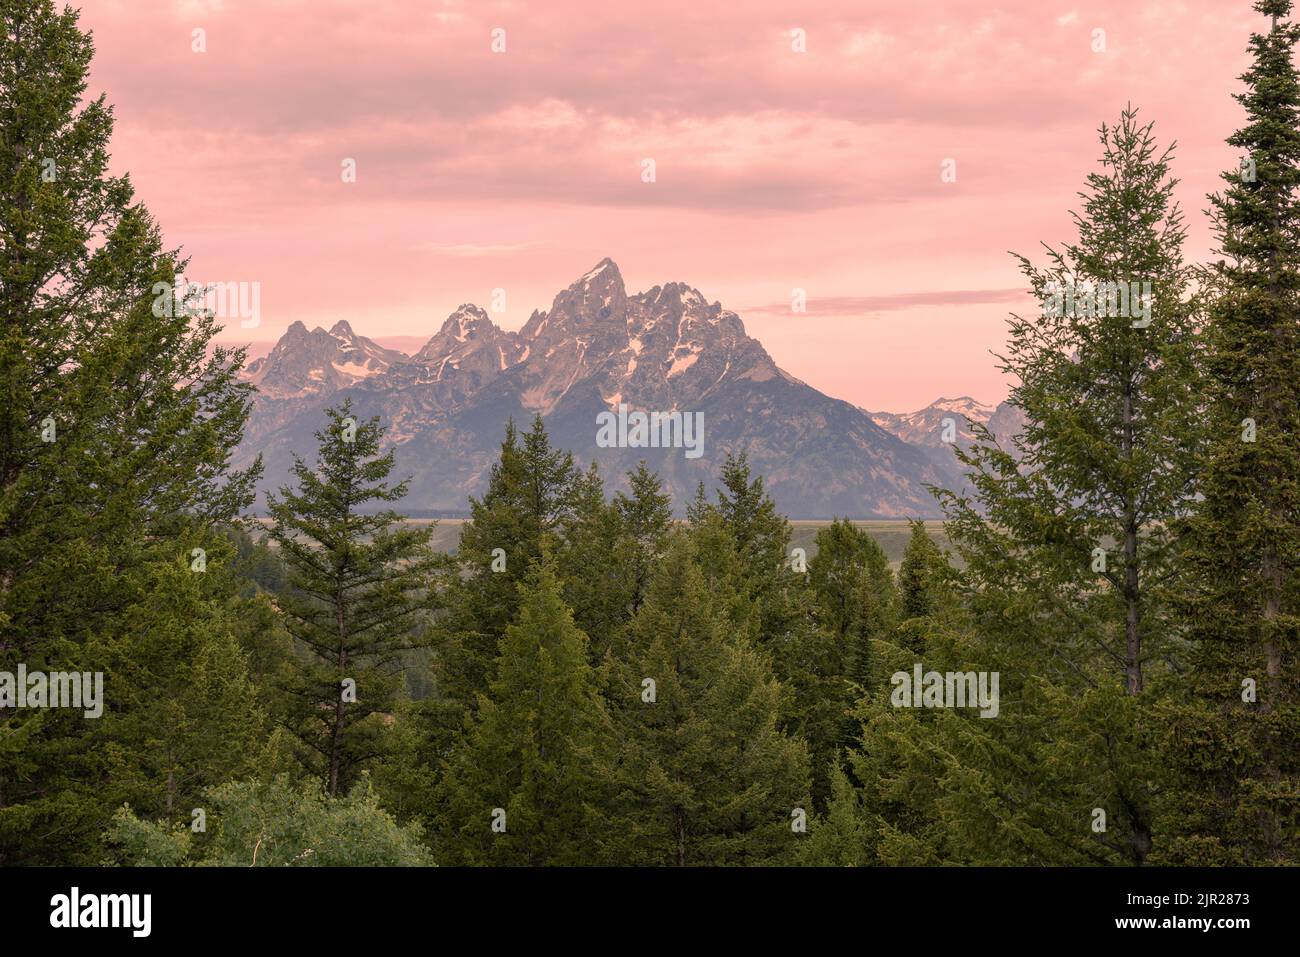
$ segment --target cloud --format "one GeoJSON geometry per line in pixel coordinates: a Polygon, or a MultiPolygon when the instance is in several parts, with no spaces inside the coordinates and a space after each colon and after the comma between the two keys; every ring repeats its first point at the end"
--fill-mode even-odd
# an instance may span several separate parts
{"type": "Polygon", "coordinates": [[[448,244],[425,243],[417,245],[420,250],[439,255],[462,258],[494,257],[515,254],[537,247],[537,242],[518,242],[502,244],[478,244],[470,243],[448,244]]]}
{"type": "MultiPolygon", "coordinates": [[[[870,296],[837,296],[820,298],[810,294],[807,300],[807,316],[850,317],[873,313],[893,311],[922,307],[940,307],[979,304],[1014,303],[1029,295],[1023,289],[950,290],[902,293],[870,296]]],[[[791,314],[791,303],[785,302],[749,307],[740,314],[787,316],[791,314]]]]}

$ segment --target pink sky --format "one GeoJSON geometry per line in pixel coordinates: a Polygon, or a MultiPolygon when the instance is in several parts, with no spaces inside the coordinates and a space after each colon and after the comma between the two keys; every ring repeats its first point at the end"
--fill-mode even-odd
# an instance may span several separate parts
{"type": "Polygon", "coordinates": [[[1005,0],[766,2],[484,2],[441,0],[84,0],[82,22],[97,38],[90,93],[106,91],[117,112],[114,167],[128,172],[168,239],[191,255],[190,279],[261,282],[261,326],[234,337],[273,341],[295,320],[326,327],[345,317],[362,335],[429,337],[460,302],[489,306],[493,288],[506,289],[506,309],[492,318],[512,329],[606,255],[620,264],[629,292],[681,280],[737,312],[783,368],[825,392],[870,409],[911,410],[944,395],[999,401],[1007,389],[988,351],[1001,347],[1007,311],[1023,301],[1010,255],[1073,238],[1068,212],[1098,152],[1095,130],[1131,100],[1164,143],[1175,139],[1194,256],[1210,248],[1204,197],[1235,159],[1223,141],[1241,118],[1233,100],[1250,30],[1265,26],[1246,0],[1005,0]],[[789,312],[794,287],[807,290],[807,314],[789,312]],[[641,182],[642,159],[655,159],[657,182],[641,182]],[[343,159],[356,159],[357,182],[341,181],[343,159]],[[956,160],[957,182],[941,183],[941,163],[956,160]],[[491,52],[493,28],[505,29],[506,53],[491,52]],[[206,31],[206,53],[191,52],[195,28],[206,31]],[[806,31],[806,53],[792,51],[793,29],[806,31]],[[1105,30],[1105,53],[1092,52],[1095,28],[1105,30]]]}

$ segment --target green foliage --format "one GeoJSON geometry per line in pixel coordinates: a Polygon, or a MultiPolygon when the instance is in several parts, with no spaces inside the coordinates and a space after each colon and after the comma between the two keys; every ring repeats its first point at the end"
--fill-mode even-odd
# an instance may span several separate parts
{"type": "Polygon", "coordinates": [[[570,453],[554,450],[539,416],[520,444],[513,421],[507,427],[499,461],[493,466],[487,491],[481,499],[470,498],[471,521],[463,527],[456,556],[457,574],[448,580],[444,601],[447,611],[437,630],[436,686],[440,700],[446,704],[446,725],[456,727],[477,705],[477,696],[487,690],[501,637],[518,612],[519,588],[533,562],[541,557],[544,538],[554,534],[569,513],[576,476],[570,453]]]}
{"type": "Polygon", "coordinates": [[[911,534],[899,569],[898,584],[900,602],[899,617],[901,621],[932,616],[940,613],[951,600],[949,588],[952,571],[943,554],[927,531],[923,522],[912,521],[911,534]]]}
{"type": "Polygon", "coordinates": [[[1222,254],[1213,278],[1217,294],[1207,327],[1207,360],[1211,382],[1206,413],[1211,441],[1197,486],[1203,497],[1190,520],[1179,527],[1188,544],[1187,570],[1179,598],[1194,648],[1186,691],[1169,706],[1163,740],[1174,773],[1161,812],[1173,839],[1159,859],[1170,864],[1294,864],[1300,851],[1300,752],[1295,745],[1300,724],[1300,254],[1295,241],[1300,222],[1300,79],[1294,61],[1300,26],[1291,22],[1290,0],[1260,0],[1254,9],[1272,18],[1269,31],[1251,37],[1252,66],[1243,76],[1247,91],[1235,97],[1246,111],[1246,123],[1227,142],[1244,153],[1243,167],[1223,173],[1226,191],[1211,198],[1222,254]],[[1255,424],[1254,441],[1243,441],[1247,419],[1255,424]],[[1254,177],[1243,174],[1253,162],[1254,177]]]}
{"type": "Polygon", "coordinates": [[[84,95],[93,46],[71,8],[58,12],[50,0],[0,3],[0,209],[0,553],[0,670],[104,671],[105,717],[92,720],[68,709],[0,712],[0,863],[82,864],[98,860],[100,835],[113,808],[127,798],[152,802],[238,764],[242,733],[226,743],[224,721],[203,731],[200,723],[217,712],[196,690],[169,706],[180,722],[170,743],[142,734],[148,722],[122,712],[138,703],[156,709],[183,676],[205,672],[211,693],[240,680],[233,672],[217,679],[210,654],[229,631],[230,580],[222,563],[229,553],[221,530],[248,501],[261,464],[242,474],[226,468],[247,416],[249,387],[236,381],[243,352],[209,347],[216,322],[165,294],[155,310],[155,283],[170,289],[186,262],[163,247],[158,228],[133,197],[129,181],[107,174],[112,116],[104,98],[84,95]],[[155,776],[174,762],[166,752],[200,751],[184,785],[155,776]],[[187,579],[193,549],[204,549],[211,559],[206,573],[187,579]]]}
{"type": "MultiPolygon", "coordinates": [[[[963,580],[974,631],[982,640],[971,649],[974,669],[1002,674],[1003,714],[995,722],[965,723],[980,742],[972,768],[959,750],[945,752],[959,763],[944,779],[969,790],[941,799],[944,813],[967,812],[970,819],[944,819],[945,848],[978,861],[1077,863],[1095,860],[1122,834],[1127,860],[1141,864],[1152,848],[1151,796],[1156,758],[1147,728],[1153,698],[1146,686],[1180,655],[1181,638],[1170,608],[1169,583],[1179,570],[1178,540],[1172,529],[1190,508],[1201,445],[1194,275],[1181,256],[1185,230],[1169,172],[1171,150],[1158,150],[1149,125],[1138,126],[1135,110],[1125,109],[1115,127],[1101,126],[1102,169],[1088,176],[1082,212],[1074,216],[1080,240],[1059,250],[1048,247],[1046,268],[1020,259],[1032,292],[1045,304],[1041,315],[1013,318],[1003,369],[1017,378],[1009,400],[1025,414],[1018,461],[979,427],[980,443],[957,456],[969,467],[974,496],[939,492],[950,517],[949,534],[965,562],[963,580]],[[1150,283],[1151,297],[1094,301],[1072,295],[1103,283],[1150,283]],[[1090,841],[1087,801],[1107,811],[1111,824],[1104,840],[1090,841]],[[996,845],[975,838],[989,832],[991,814],[998,816],[996,845]],[[1116,687],[1141,703],[1116,704],[1116,687]]],[[[955,721],[930,721],[940,733],[955,721]]]]}
{"type": "Polygon", "coordinates": [[[1171,155],[1129,108],[1100,131],[1101,165],[1087,177],[1074,242],[1018,262],[1035,297],[1122,283],[1100,310],[1065,298],[1038,316],[1013,317],[1003,365],[1025,427],[1007,449],[976,425],[965,491],[941,492],[960,573],[915,521],[896,581],[882,548],[848,519],[821,528],[807,573],[791,558],[791,528],[742,454],[727,454],[712,502],[702,482],[678,528],[659,478],[642,463],[611,502],[596,466],[582,473],[536,417],[525,435],[512,424],[453,560],[434,558],[429,534],[388,508],[405,494],[378,420],[355,421],[351,402],[327,411],[312,465],[294,456],[296,485],[268,498],[275,525],[261,542],[240,524],[261,468],[229,469],[251,402],[241,352],[213,346],[217,322],[172,288],[186,265],[107,161],[113,119],[104,97],[86,96],[92,41],[49,0],[0,0],[0,596],[0,670],[103,672],[103,715],[65,708],[0,710],[0,865],[295,866],[426,865],[438,860],[470,865],[972,865],[1293,864],[1300,849],[1300,132],[1300,86],[1291,0],[1256,0],[1270,28],[1252,38],[1242,128],[1227,141],[1246,156],[1211,201],[1224,259],[1208,270],[1187,263],[1171,155]],[[892,692],[915,669],[998,676],[996,718],[969,707],[902,707],[892,692]]]}
{"type": "Polygon", "coordinates": [[[379,804],[364,775],[345,797],[331,798],[310,782],[294,786],[283,774],[266,781],[234,781],[208,789],[205,796],[206,832],[193,834],[190,826],[167,827],[164,823],[142,820],[126,806],[114,816],[108,835],[117,861],[132,866],[320,866],[324,867],[403,866],[429,866],[433,864],[416,828],[400,826],[379,804]]]}
{"type": "Polygon", "coordinates": [[[594,863],[604,834],[599,822],[606,782],[604,750],[609,742],[609,723],[588,658],[587,638],[574,624],[548,555],[543,554],[520,584],[518,620],[507,628],[495,666],[495,675],[445,766],[440,788],[442,848],[447,862],[531,866],[594,863]]]}
{"type": "Polygon", "coordinates": [[[829,766],[830,797],[826,811],[811,821],[808,838],[798,847],[797,862],[805,866],[863,866],[869,863],[867,852],[871,839],[860,804],[860,795],[836,758],[829,766]]]}
{"type": "Polygon", "coordinates": [[[574,478],[571,496],[571,510],[561,522],[557,564],[569,572],[563,579],[564,599],[573,612],[576,624],[588,636],[594,660],[599,658],[615,638],[631,614],[636,584],[634,542],[624,531],[620,513],[606,502],[603,483],[594,464],[589,471],[574,478]]]}
{"type": "Polygon", "coordinates": [[[898,599],[888,560],[882,548],[863,530],[848,520],[836,520],[816,534],[817,553],[808,563],[809,609],[817,624],[816,632],[800,636],[798,657],[786,663],[784,673],[796,689],[795,713],[800,720],[796,726],[808,742],[814,767],[813,795],[816,806],[822,807],[831,794],[832,780],[827,773],[852,739],[851,712],[869,670],[871,642],[887,638],[894,627],[898,599]]]}
{"type": "Polygon", "coordinates": [[[402,694],[400,655],[420,642],[428,578],[435,564],[427,543],[431,530],[400,524],[400,516],[390,508],[367,514],[359,510],[370,502],[393,502],[405,495],[406,483],[388,484],[395,453],[378,454],[383,431],[376,419],[358,423],[348,400],[341,409],[326,409],[329,427],[316,433],[319,446],[315,471],[295,454],[294,471],[299,489],[282,488],[279,497],[267,495],[274,526],[271,533],[289,571],[290,590],[279,598],[286,628],[307,655],[294,666],[282,669],[287,700],[281,721],[299,738],[301,761],[322,781],[328,795],[337,796],[349,787],[367,761],[384,754],[390,740],[386,730],[402,694]]]}
{"type": "Polygon", "coordinates": [[[730,630],[724,601],[708,586],[690,535],[674,533],[651,581],[646,601],[630,624],[629,658],[618,665],[611,695],[619,749],[615,780],[619,790],[615,846],[618,863],[653,865],[724,865],[777,863],[790,853],[797,837],[790,828],[794,809],[809,810],[807,754],[802,742],[783,733],[778,726],[782,694],[764,655],[730,630]]]}
{"type": "Polygon", "coordinates": [[[654,565],[660,556],[672,524],[671,497],[664,491],[659,475],[648,470],[642,461],[634,472],[629,473],[629,493],[620,492],[615,497],[613,506],[620,519],[623,532],[632,539],[631,568],[633,583],[630,611],[635,613],[643,602],[654,565]]]}

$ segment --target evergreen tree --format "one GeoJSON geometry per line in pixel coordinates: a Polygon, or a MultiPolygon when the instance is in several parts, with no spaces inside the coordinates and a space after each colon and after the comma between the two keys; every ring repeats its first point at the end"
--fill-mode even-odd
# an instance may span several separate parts
{"type": "Polygon", "coordinates": [[[431,530],[405,526],[394,510],[360,511],[370,502],[394,502],[405,496],[407,481],[389,484],[395,453],[378,454],[383,431],[377,418],[358,423],[349,400],[339,409],[327,409],[328,427],[316,433],[318,448],[315,470],[295,454],[293,470],[299,489],[282,488],[279,497],[268,495],[269,512],[276,522],[270,534],[288,565],[292,590],[280,598],[289,634],[306,650],[306,659],[286,677],[285,690],[292,697],[283,719],[301,742],[303,764],[320,779],[330,797],[345,793],[367,761],[385,753],[385,726],[401,695],[400,655],[421,640],[421,616],[433,557],[427,545],[431,530]]]}
{"type": "Polygon", "coordinates": [[[799,847],[797,857],[799,863],[806,866],[863,866],[869,863],[866,849],[871,843],[863,813],[860,807],[860,795],[837,759],[833,759],[829,766],[830,797],[826,811],[813,819],[810,825],[808,839],[799,847]]]}
{"type": "MultiPolygon", "coordinates": [[[[133,196],[128,179],[107,174],[112,115],[104,96],[86,96],[92,40],[80,32],[76,10],[57,12],[51,0],[3,0],[0,8],[0,310],[0,670],[104,672],[105,718],[91,719],[69,709],[0,709],[0,863],[94,863],[100,835],[123,790],[148,775],[149,741],[108,739],[126,727],[114,719],[127,702],[147,700],[134,679],[163,664],[148,660],[150,637],[132,630],[130,621],[150,619],[175,570],[195,554],[222,552],[221,528],[247,504],[260,466],[241,474],[226,468],[247,416],[249,387],[236,381],[243,353],[208,347],[218,327],[214,318],[172,291],[185,260],[163,247],[158,228],[133,196]]],[[[207,640],[218,641],[228,625],[201,623],[173,645],[172,671],[196,667],[207,640]]],[[[199,620],[213,611],[210,601],[229,581],[213,573],[192,593],[199,620]]],[[[228,754],[204,759],[210,769],[226,763],[241,742],[230,741],[228,754]]]]}
{"type": "Polygon", "coordinates": [[[611,729],[588,658],[587,639],[574,624],[548,554],[543,556],[520,585],[518,619],[507,628],[496,663],[495,676],[445,766],[440,788],[442,856],[451,863],[542,866],[598,863],[605,828],[600,825],[607,777],[605,753],[611,729]]]}
{"type": "Polygon", "coordinates": [[[910,677],[916,663],[941,675],[990,668],[985,638],[959,616],[911,619],[924,651],[919,660],[906,632],[896,640],[874,642],[871,673],[856,712],[861,734],[846,763],[854,795],[835,797],[828,813],[836,817],[835,831],[856,835],[843,854],[859,862],[892,866],[972,865],[995,866],[1090,865],[1132,863],[1134,823],[1145,809],[1137,803],[1152,775],[1143,698],[1127,696],[1120,681],[1083,690],[1058,685],[1024,669],[1001,664],[996,716],[984,717],[973,707],[908,708],[895,706],[896,672],[910,677]]]}
{"type": "Polygon", "coordinates": [[[859,681],[867,672],[871,641],[885,638],[892,629],[898,616],[898,598],[887,554],[871,536],[848,520],[836,520],[818,531],[816,538],[817,552],[808,563],[809,584],[815,596],[819,623],[834,637],[843,657],[841,670],[848,680],[859,681]]]}
{"type": "MultiPolygon", "coordinates": [[[[762,476],[753,476],[745,454],[735,455],[728,452],[721,471],[716,508],[732,536],[734,546],[753,585],[752,591],[759,594],[769,582],[770,572],[787,566],[790,535],[789,522],[777,512],[774,502],[766,493],[762,476]]],[[[771,582],[774,588],[780,582],[771,582]]]]}
{"type": "Polygon", "coordinates": [[[800,694],[796,700],[797,728],[807,742],[814,764],[813,801],[820,809],[832,795],[833,778],[827,774],[844,748],[849,745],[853,726],[851,712],[865,682],[872,642],[888,637],[894,625],[896,601],[895,590],[887,556],[876,541],[863,530],[846,519],[835,521],[818,531],[816,539],[817,552],[808,562],[808,583],[818,628],[813,639],[803,642],[800,660],[788,667],[799,674],[790,679],[800,694]]]}
{"type": "Polygon", "coordinates": [[[1129,861],[1141,864],[1152,847],[1151,766],[1143,704],[1131,713],[1122,746],[1106,747],[1109,713],[1091,709],[1092,700],[1111,701],[1108,689],[1117,682],[1129,697],[1143,696],[1153,663],[1159,669],[1179,652],[1179,636],[1169,605],[1168,584],[1179,568],[1174,525],[1190,508],[1200,442],[1193,274],[1181,256],[1185,229],[1168,172],[1171,150],[1158,150],[1151,131],[1127,108],[1116,125],[1101,127],[1102,169],[1089,175],[1077,224],[1080,240],[1059,251],[1049,247],[1046,269],[1021,260],[1032,290],[1045,303],[1041,316],[1013,318],[1004,369],[1016,379],[1009,401],[1026,415],[1019,462],[978,427],[981,442],[956,454],[969,467],[975,500],[954,492],[939,492],[949,515],[948,531],[966,563],[965,576],[976,628],[983,637],[979,669],[1003,674],[1003,716],[978,727],[1022,760],[1032,753],[1064,773],[1060,781],[1042,777],[1034,794],[1016,798],[1035,825],[1064,827],[1027,854],[1048,854],[1054,845],[1071,861],[1080,835],[1088,833],[1087,807],[1074,806],[1061,818],[1051,813],[1082,779],[1068,780],[1071,767],[1083,776],[1085,765],[1060,758],[1073,744],[1054,735],[1052,722],[1079,727],[1073,737],[1096,743],[1110,760],[1089,783],[1094,804],[1110,811],[1107,843],[1123,832],[1129,861]],[[1049,709],[1058,703],[1071,710],[1053,717],[1049,709]]]}
{"type": "Polygon", "coordinates": [[[939,610],[946,562],[942,553],[929,534],[923,522],[915,520],[911,523],[911,534],[900,565],[898,580],[900,603],[900,619],[904,621],[915,618],[926,617],[939,610]]]}
{"type": "Polygon", "coordinates": [[[663,493],[659,477],[642,464],[629,475],[630,493],[619,492],[611,503],[605,502],[603,486],[595,467],[574,482],[571,513],[561,524],[562,545],[557,564],[563,578],[566,602],[573,610],[576,624],[588,635],[594,662],[619,645],[624,627],[643,601],[648,581],[671,524],[670,497],[663,493]]]}
{"type": "Polygon", "coordinates": [[[1100,647],[1103,659],[1121,664],[1128,694],[1142,693],[1146,663],[1170,652],[1173,640],[1165,584],[1178,566],[1172,524],[1188,511],[1198,464],[1200,386],[1197,372],[1193,273],[1182,257],[1185,229],[1169,172],[1173,149],[1158,149],[1150,125],[1139,126],[1133,109],[1124,109],[1117,126],[1101,126],[1102,170],[1088,175],[1082,213],[1074,214],[1080,240],[1059,250],[1047,247],[1048,267],[1041,269],[1020,258],[1032,290],[1044,305],[1041,315],[1013,318],[1002,368],[1016,379],[1008,402],[1024,411],[1023,456],[1017,463],[981,429],[985,442],[957,455],[970,468],[978,507],[957,493],[941,492],[952,522],[949,531],[978,580],[1000,588],[1023,587],[1051,600],[1058,616],[1070,605],[1101,626],[1070,626],[1076,649],[1056,649],[1078,664],[1100,647]]]}
{"type": "Polygon", "coordinates": [[[594,463],[587,472],[575,478],[572,487],[570,512],[562,519],[556,565],[561,575],[565,602],[572,611],[576,625],[587,635],[594,661],[602,656],[629,617],[635,583],[630,539],[623,533],[620,515],[605,499],[603,482],[594,463]]]}
{"type": "MultiPolygon", "coordinates": [[[[700,566],[712,591],[727,598],[726,612],[737,635],[745,637],[768,657],[782,689],[780,728],[806,742],[813,756],[813,801],[820,809],[829,795],[829,779],[824,776],[831,757],[843,747],[847,708],[852,702],[851,682],[856,661],[865,654],[863,642],[855,640],[846,649],[837,634],[818,625],[816,593],[808,588],[807,573],[795,571],[790,526],[765,491],[762,476],[754,476],[744,454],[725,457],[715,505],[698,500],[693,509],[691,534],[700,566]]],[[[859,592],[852,601],[873,621],[883,613],[893,587],[884,553],[879,553],[880,563],[858,578],[859,592]]],[[[874,557],[879,550],[865,535],[855,541],[862,555],[874,557]]],[[[851,536],[857,531],[844,522],[833,534],[851,536]]]]}
{"type": "Polygon", "coordinates": [[[1161,860],[1197,864],[1279,864],[1300,861],[1300,751],[1294,746],[1300,722],[1300,251],[1295,243],[1300,226],[1300,84],[1294,60],[1300,26],[1292,22],[1290,0],[1258,0],[1253,9],[1272,19],[1268,31],[1251,37],[1252,65],[1242,78],[1248,89],[1235,97],[1246,110],[1247,123],[1227,141],[1245,153],[1240,167],[1222,174],[1228,189],[1211,199],[1224,260],[1216,267],[1216,297],[1208,326],[1210,447],[1198,488],[1204,497],[1184,529],[1189,543],[1188,580],[1182,599],[1195,647],[1187,699],[1172,709],[1165,742],[1175,776],[1162,818],[1173,837],[1161,860]]]}
{"type": "Polygon", "coordinates": [[[132,640],[119,650],[122,657],[108,665],[117,687],[116,709],[101,720],[105,739],[95,746],[118,756],[112,771],[114,797],[167,824],[188,823],[204,789],[256,770],[252,762],[259,757],[271,728],[258,689],[252,682],[247,657],[232,634],[230,623],[235,613],[219,600],[204,599],[202,576],[177,563],[167,576],[156,579],[160,589],[149,603],[133,608],[126,621],[132,640]]]}
{"type": "Polygon", "coordinates": [[[470,498],[471,519],[462,529],[457,551],[457,573],[449,580],[444,601],[448,612],[437,630],[436,687],[445,710],[442,719],[448,729],[458,729],[466,712],[475,709],[478,695],[487,690],[502,635],[518,613],[519,584],[542,553],[544,539],[556,533],[572,506],[575,476],[571,454],[552,448],[541,418],[535,417],[531,431],[520,441],[513,422],[508,424],[499,459],[492,469],[487,490],[481,499],[470,498]]]}
{"type": "Polygon", "coordinates": [[[692,537],[700,564],[714,588],[732,598],[729,612],[738,633],[748,636],[770,655],[781,680],[792,680],[799,672],[796,662],[806,648],[815,627],[804,575],[794,572],[790,546],[791,532],[789,522],[777,512],[760,476],[753,476],[745,455],[727,454],[722,468],[716,503],[693,506],[692,537]]]}
{"type": "Polygon", "coordinates": [[[767,864],[788,860],[798,836],[792,831],[792,814],[809,812],[807,752],[803,744],[778,729],[782,692],[763,654],[731,632],[726,603],[706,582],[690,537],[679,532],[670,537],[665,557],[657,567],[646,600],[630,626],[630,658],[619,666],[613,694],[619,749],[620,810],[616,828],[618,857],[624,863],[647,865],[767,864]]]}
{"type": "Polygon", "coordinates": [[[632,588],[630,612],[635,613],[643,603],[655,562],[660,558],[668,534],[672,527],[671,496],[664,492],[660,476],[648,469],[642,460],[635,471],[628,473],[629,493],[619,492],[615,497],[613,506],[622,523],[622,531],[631,538],[632,588]]]}

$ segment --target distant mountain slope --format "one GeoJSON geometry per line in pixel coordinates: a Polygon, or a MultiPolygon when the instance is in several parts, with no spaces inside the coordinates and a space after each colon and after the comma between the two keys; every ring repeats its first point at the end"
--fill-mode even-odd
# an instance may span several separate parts
{"type": "Polygon", "coordinates": [[[956,434],[968,442],[974,438],[968,426],[971,421],[985,425],[995,412],[994,408],[969,397],[964,396],[956,399],[941,398],[925,408],[912,413],[898,414],[883,412],[874,412],[870,415],[878,425],[907,442],[937,448],[943,445],[943,425],[945,419],[953,419],[956,434]]]}
{"type": "Polygon", "coordinates": [[[535,312],[519,332],[502,330],[477,306],[461,305],[417,353],[409,357],[384,349],[340,323],[328,332],[295,324],[267,357],[252,364],[247,374],[260,387],[246,439],[236,454],[239,464],[262,452],[267,468],[263,489],[286,482],[291,450],[310,455],[324,408],[350,396],[362,416],[379,415],[398,456],[398,473],[413,476],[404,508],[411,510],[463,510],[468,495],[483,491],[508,418],[526,426],[535,413],[542,415],[557,445],[572,450],[580,463],[597,460],[610,485],[618,488],[625,472],[643,458],[664,478],[680,511],[701,480],[711,489],[726,452],[744,450],[783,511],[799,518],[937,516],[934,499],[924,486],[952,482],[952,472],[924,441],[925,421],[916,420],[909,441],[847,402],[828,397],[780,369],[759,342],[747,335],[740,317],[685,284],[671,283],[629,296],[617,266],[607,258],[556,296],[549,310],[535,312]],[[597,447],[598,414],[621,411],[698,415],[704,435],[698,459],[680,448],[597,447]]]}
{"type": "Polygon", "coordinates": [[[993,407],[966,396],[953,399],[940,398],[925,408],[909,413],[870,412],[874,422],[904,441],[926,450],[938,467],[946,473],[944,487],[955,488],[964,487],[963,467],[954,455],[953,447],[969,448],[974,442],[972,422],[985,426],[1002,448],[1015,452],[1017,448],[1015,438],[1024,426],[1023,412],[1004,401],[993,407]],[[950,421],[952,425],[951,438],[946,433],[946,426],[950,421]]]}

